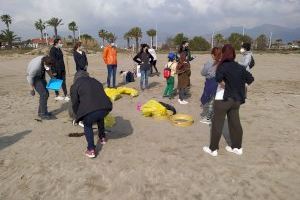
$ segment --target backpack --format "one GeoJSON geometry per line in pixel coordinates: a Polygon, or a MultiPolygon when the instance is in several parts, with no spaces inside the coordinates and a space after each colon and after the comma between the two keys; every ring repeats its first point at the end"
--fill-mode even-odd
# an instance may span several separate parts
{"type": "Polygon", "coordinates": [[[173,62],[170,66],[169,68],[167,64],[167,67],[165,67],[163,72],[164,78],[168,79],[171,75],[171,67],[173,64],[173,62]]]}
{"type": "Polygon", "coordinates": [[[249,68],[252,69],[255,65],[255,61],[253,57],[254,56],[251,56],[251,60],[249,64],[249,68]]]}
{"type": "Polygon", "coordinates": [[[134,76],[132,72],[129,71],[126,76],[126,81],[127,83],[132,82],[136,81],[134,80],[134,76]]]}

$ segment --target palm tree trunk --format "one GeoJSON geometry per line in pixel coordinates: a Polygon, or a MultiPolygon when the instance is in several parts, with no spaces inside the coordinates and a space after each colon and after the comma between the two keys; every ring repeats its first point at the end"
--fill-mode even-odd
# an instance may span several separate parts
{"type": "Polygon", "coordinates": [[[102,38],[102,42],[103,48],[105,46],[104,41],[105,43],[105,38],[103,36],[102,38]]]}
{"type": "Polygon", "coordinates": [[[40,30],[41,34],[41,39],[43,39],[43,30],[42,29],[40,30]]]}
{"type": "Polygon", "coordinates": [[[75,30],[73,30],[73,43],[75,46],[75,30]]]}
{"type": "Polygon", "coordinates": [[[153,48],[153,38],[155,37],[151,36],[151,48],[153,48]]]}
{"type": "Polygon", "coordinates": [[[9,25],[10,24],[6,23],[7,29],[9,32],[9,25]]]}
{"type": "Polygon", "coordinates": [[[127,47],[129,50],[130,46],[130,38],[127,38],[127,47]]]}
{"type": "Polygon", "coordinates": [[[136,52],[138,52],[139,48],[139,40],[138,42],[139,38],[138,37],[134,38],[136,39],[136,52]]]}
{"type": "Polygon", "coordinates": [[[56,39],[58,34],[57,33],[57,27],[55,25],[54,28],[55,37],[56,39]]]}

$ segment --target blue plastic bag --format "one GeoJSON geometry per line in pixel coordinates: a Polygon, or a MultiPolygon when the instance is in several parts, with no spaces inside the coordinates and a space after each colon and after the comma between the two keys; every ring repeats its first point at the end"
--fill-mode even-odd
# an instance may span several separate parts
{"type": "Polygon", "coordinates": [[[62,86],[63,80],[54,78],[52,78],[48,83],[46,87],[47,89],[51,90],[58,91],[60,90],[62,86]]]}

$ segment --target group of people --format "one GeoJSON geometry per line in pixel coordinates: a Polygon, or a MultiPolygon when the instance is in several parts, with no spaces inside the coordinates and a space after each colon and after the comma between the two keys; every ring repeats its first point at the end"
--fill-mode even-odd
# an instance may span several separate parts
{"type": "MultiPolygon", "coordinates": [[[[245,103],[247,87],[255,80],[249,71],[255,64],[251,50],[251,44],[245,43],[241,47],[242,59],[239,63],[235,61],[236,55],[234,48],[230,44],[225,45],[221,48],[216,47],[211,50],[212,60],[207,62],[204,66],[201,73],[206,78],[201,101],[202,112],[201,115],[201,122],[211,124],[210,145],[203,147],[203,150],[213,156],[218,156],[219,143],[225,119],[227,115],[231,144],[225,148],[227,151],[241,155],[242,153],[242,138],[243,132],[239,116],[239,109],[241,104],[245,103]]],[[[50,51],[49,55],[36,57],[30,61],[27,70],[27,79],[31,87],[30,95],[34,96],[36,90],[40,96],[38,112],[38,116],[45,120],[52,119],[53,115],[47,110],[47,102],[49,93],[46,87],[47,83],[45,77],[47,72],[49,77],[63,80],[62,88],[65,96],[60,96],[58,91],[55,92],[55,99],[69,101],[71,97],[73,111],[76,117],[75,123],[82,121],[84,126],[84,130],[88,146],[85,154],[92,159],[96,155],[92,125],[97,122],[99,137],[98,143],[105,144],[106,140],[104,126],[104,118],[113,108],[112,103],[105,93],[103,85],[97,80],[89,76],[87,71],[88,67],[88,62],[86,54],[83,50],[80,42],[76,43],[73,50],[73,55],[76,67],[76,71],[69,98],[66,85],[66,72],[61,48],[63,43],[60,39],[56,39],[50,51]]],[[[163,93],[163,97],[173,98],[178,91],[178,102],[183,105],[188,103],[186,100],[191,84],[190,78],[191,74],[191,67],[190,62],[194,59],[191,55],[188,42],[183,41],[177,53],[172,52],[168,54],[168,60],[164,70],[164,78],[166,78],[166,87],[163,93]],[[175,76],[177,76],[177,90],[174,89],[175,83],[175,76]]],[[[133,59],[139,66],[141,76],[140,79],[140,89],[143,91],[149,88],[148,78],[153,66],[158,76],[160,75],[156,67],[157,57],[155,51],[146,44],[142,44],[139,52],[133,59]]],[[[107,66],[107,87],[116,87],[117,59],[117,50],[114,43],[110,43],[105,48],[102,55],[104,62],[107,66]]],[[[127,79],[127,75],[133,76],[133,73],[129,71],[121,71],[121,74],[125,74],[125,82],[135,81],[133,77],[127,79]]]]}

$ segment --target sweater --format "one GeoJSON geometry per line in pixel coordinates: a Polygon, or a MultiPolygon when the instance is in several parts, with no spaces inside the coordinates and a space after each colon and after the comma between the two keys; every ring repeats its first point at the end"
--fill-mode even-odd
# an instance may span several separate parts
{"type": "Polygon", "coordinates": [[[101,83],[95,79],[88,76],[88,73],[84,71],[80,71],[75,74],[75,78],[74,83],[71,87],[71,97],[72,107],[74,112],[76,116],[76,122],[80,121],[88,114],[98,110],[106,110],[111,111],[112,109],[112,103],[109,98],[106,94],[101,83]]]}
{"type": "Polygon", "coordinates": [[[76,71],[85,70],[85,71],[87,70],[88,62],[86,55],[84,51],[82,51],[82,54],[76,51],[74,51],[73,54],[74,59],[76,66],[76,71]]]}
{"type": "Polygon", "coordinates": [[[154,60],[152,55],[148,52],[141,52],[137,54],[133,59],[134,61],[140,65],[140,70],[142,70],[146,71],[151,69],[151,64],[153,61],[154,60]]]}
{"type": "Polygon", "coordinates": [[[30,61],[27,68],[27,80],[30,85],[33,85],[35,79],[45,79],[45,71],[48,70],[44,67],[43,66],[41,61],[44,56],[38,56],[30,61]]]}
{"type": "Polygon", "coordinates": [[[238,101],[242,104],[245,103],[246,93],[245,84],[246,84],[250,85],[254,80],[254,79],[251,73],[246,70],[243,66],[234,61],[225,61],[224,63],[219,66],[216,72],[216,81],[220,84],[223,80],[225,83],[225,89],[223,98],[225,101],[229,99],[230,98],[234,100],[234,101],[238,101]]]}
{"type": "Polygon", "coordinates": [[[61,49],[54,46],[50,49],[50,54],[48,55],[53,58],[55,62],[55,66],[52,68],[52,72],[54,73],[61,72],[65,72],[65,67],[63,54],[61,49]]]}

